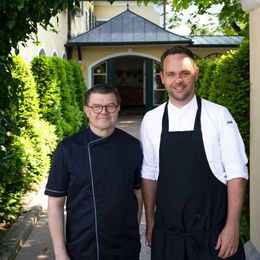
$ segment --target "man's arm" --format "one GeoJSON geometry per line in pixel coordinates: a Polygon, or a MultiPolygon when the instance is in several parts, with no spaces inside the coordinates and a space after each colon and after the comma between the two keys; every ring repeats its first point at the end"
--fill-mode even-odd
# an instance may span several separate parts
{"type": "Polygon", "coordinates": [[[58,260],[70,260],[69,256],[68,256],[65,244],[64,225],[64,209],[65,197],[55,197],[49,196],[48,199],[48,219],[49,227],[51,235],[54,248],[55,255],[55,259],[58,260]]]}
{"type": "Polygon", "coordinates": [[[156,197],[157,181],[146,179],[142,179],[142,191],[145,209],[146,223],[146,235],[148,246],[151,246],[152,238],[152,232],[154,224],[154,214],[156,201],[156,197]]]}
{"type": "Polygon", "coordinates": [[[137,214],[138,224],[140,225],[142,215],[143,203],[142,194],[141,189],[137,190],[138,189],[134,189],[134,192],[136,196],[138,203],[138,210],[137,214]]]}
{"type": "Polygon", "coordinates": [[[246,180],[242,178],[236,178],[231,180],[227,182],[228,202],[228,209],[226,223],[218,238],[216,246],[217,251],[219,248],[219,257],[225,259],[235,254],[237,251],[239,243],[240,218],[244,199],[246,180]]]}

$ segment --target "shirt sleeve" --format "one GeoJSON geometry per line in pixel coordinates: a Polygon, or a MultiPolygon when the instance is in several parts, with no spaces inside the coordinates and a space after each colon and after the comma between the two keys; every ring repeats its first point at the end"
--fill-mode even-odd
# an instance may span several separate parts
{"type": "Polygon", "coordinates": [[[68,163],[69,161],[68,151],[67,150],[61,142],[58,146],[55,152],[49,174],[48,180],[46,185],[45,194],[50,196],[59,197],[66,196],[67,194],[67,190],[69,179],[68,163]]]}
{"type": "Polygon", "coordinates": [[[245,147],[237,125],[234,119],[226,107],[223,112],[223,118],[221,127],[222,129],[222,134],[220,137],[220,141],[222,161],[224,166],[226,178],[227,182],[228,181],[235,178],[243,178],[248,179],[248,170],[247,165],[248,161],[247,156],[245,152],[245,147]]]}
{"type": "Polygon", "coordinates": [[[151,131],[149,131],[149,127],[150,121],[147,117],[147,113],[141,124],[141,128],[140,133],[143,152],[143,156],[144,156],[143,160],[142,169],[142,178],[147,179],[153,180],[157,180],[158,174],[159,174],[158,163],[159,163],[157,158],[156,155],[157,150],[154,144],[155,140],[154,141],[151,135],[151,131]]]}

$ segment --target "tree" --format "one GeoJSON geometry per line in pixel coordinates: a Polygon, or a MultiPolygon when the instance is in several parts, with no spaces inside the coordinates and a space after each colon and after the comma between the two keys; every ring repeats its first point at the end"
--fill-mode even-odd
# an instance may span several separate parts
{"type": "MultiPolygon", "coordinates": [[[[240,5],[237,0],[223,0],[225,1],[217,0],[171,0],[170,5],[171,3],[172,10],[176,13],[188,8],[192,5],[197,6],[197,12],[191,14],[191,21],[195,17],[199,15],[207,14],[211,15],[214,14],[214,10],[217,5],[219,12],[217,15],[219,22],[220,27],[226,35],[248,35],[248,14],[243,11],[240,5]]],[[[196,24],[192,25],[196,28],[196,24]]]]}
{"type": "MultiPolygon", "coordinates": [[[[217,30],[227,35],[243,35],[248,36],[248,14],[242,10],[240,5],[237,0],[183,0],[136,0],[140,4],[142,3],[146,4],[150,2],[157,3],[168,4],[172,7],[173,15],[174,16],[170,19],[174,22],[178,21],[178,17],[181,11],[188,9],[191,5],[197,7],[197,11],[193,12],[190,16],[190,20],[191,26],[194,32],[198,31],[198,26],[192,22],[196,17],[200,15],[207,14],[212,15],[214,12],[214,7],[218,6],[219,11],[220,12],[216,14],[218,18],[219,22],[219,26],[217,30]]],[[[107,0],[112,3],[116,0],[107,0]]],[[[215,30],[217,28],[212,28],[215,30]]]]}
{"type": "Polygon", "coordinates": [[[50,19],[66,8],[72,9],[74,5],[79,5],[79,0],[11,0],[2,0],[0,3],[0,57],[1,61],[5,60],[11,52],[12,48],[18,52],[18,48],[17,48],[19,41],[24,43],[30,39],[37,39],[38,24],[39,25],[46,29],[50,26],[53,29],[52,25],[50,23],[50,19]]]}
{"type": "MultiPolygon", "coordinates": [[[[49,27],[53,29],[52,25],[50,23],[50,19],[66,8],[72,10],[74,7],[79,5],[80,0],[8,0],[1,0],[0,5],[0,58],[2,61],[10,54],[12,49],[18,51],[17,47],[19,42],[24,43],[30,39],[34,39],[37,40],[37,26],[39,25],[46,29],[49,27]]],[[[176,22],[175,17],[179,15],[181,11],[187,9],[192,5],[197,6],[197,11],[191,15],[190,23],[195,17],[202,14],[211,14],[212,7],[217,5],[222,7],[217,15],[220,23],[220,28],[224,28],[224,33],[229,35],[234,34],[245,35],[248,30],[248,14],[242,11],[239,3],[235,0],[167,0],[136,0],[138,4],[142,3],[146,4],[150,2],[161,4],[167,4],[171,5],[174,15],[171,21],[176,22]]],[[[196,24],[190,24],[195,33],[197,29],[196,24]]],[[[119,0],[106,0],[112,4],[112,3],[119,0]]]]}

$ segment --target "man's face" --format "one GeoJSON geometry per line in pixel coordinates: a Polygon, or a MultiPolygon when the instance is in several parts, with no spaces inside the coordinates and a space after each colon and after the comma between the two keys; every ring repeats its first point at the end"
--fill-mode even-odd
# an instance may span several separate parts
{"type": "Polygon", "coordinates": [[[169,55],[165,58],[163,66],[163,71],[160,73],[161,79],[169,95],[169,98],[172,103],[178,107],[181,107],[185,105],[190,102],[194,95],[195,82],[198,79],[199,71],[192,59],[183,54],[177,54],[173,55],[169,55]]]}
{"type": "Polygon", "coordinates": [[[117,119],[120,108],[121,107],[116,105],[118,105],[116,97],[113,93],[103,94],[94,93],[90,95],[89,102],[88,104],[84,106],[84,111],[86,115],[89,119],[89,125],[92,131],[99,136],[100,136],[104,137],[109,135],[113,132],[117,119]],[[115,105],[117,106],[114,112],[110,113],[107,110],[107,108],[103,107],[101,112],[99,113],[95,113],[91,107],[96,106],[98,105],[101,106],[111,106],[115,105]]]}

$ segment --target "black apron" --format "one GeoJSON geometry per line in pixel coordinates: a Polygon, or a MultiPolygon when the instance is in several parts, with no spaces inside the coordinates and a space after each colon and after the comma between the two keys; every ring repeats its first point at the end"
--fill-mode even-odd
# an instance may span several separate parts
{"type": "MultiPolygon", "coordinates": [[[[227,187],[215,177],[210,168],[207,159],[204,147],[202,136],[200,120],[201,110],[201,99],[197,97],[198,108],[193,131],[182,131],[168,132],[168,104],[166,104],[163,117],[159,159],[159,176],[157,184],[157,195],[156,202],[155,223],[153,231],[152,246],[152,260],[206,260],[221,259],[217,257],[219,251],[215,249],[218,236],[225,224],[227,213],[227,187]]],[[[244,260],[245,257],[241,241],[239,247],[237,254],[228,259],[244,260]]]]}

